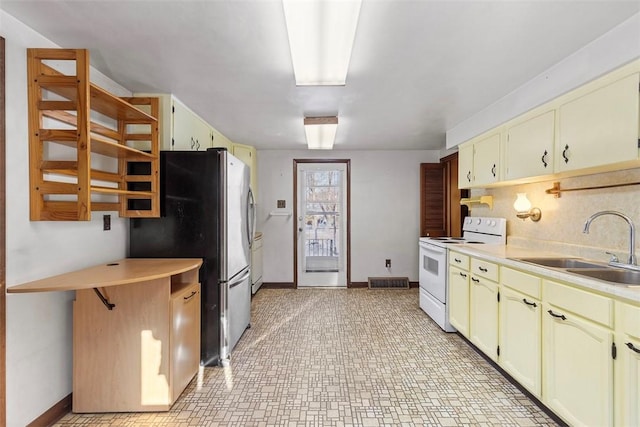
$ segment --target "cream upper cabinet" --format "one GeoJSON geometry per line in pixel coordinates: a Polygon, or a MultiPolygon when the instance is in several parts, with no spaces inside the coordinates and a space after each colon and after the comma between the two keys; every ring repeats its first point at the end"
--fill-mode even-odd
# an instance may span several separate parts
{"type": "Polygon", "coordinates": [[[468,271],[456,267],[450,266],[449,269],[448,303],[449,309],[449,322],[465,337],[469,338],[469,279],[470,275],[468,271]]]}
{"type": "Polygon", "coordinates": [[[563,104],[559,106],[558,141],[555,152],[555,172],[560,172],[586,168],[638,159],[639,113],[639,74],[635,73],[563,104]]]}
{"type": "Polygon", "coordinates": [[[469,188],[473,186],[473,151],[474,149],[473,144],[468,144],[460,146],[458,154],[458,182],[459,188],[469,188]]]}
{"type": "Polygon", "coordinates": [[[543,400],[551,409],[568,423],[575,426],[613,426],[613,332],[603,323],[613,323],[612,303],[610,299],[593,294],[558,283],[544,280],[543,285],[545,300],[543,320],[543,400]]]}
{"type": "Polygon", "coordinates": [[[616,337],[617,349],[617,357],[615,370],[616,374],[615,381],[616,425],[625,426],[640,426],[640,307],[624,303],[618,303],[616,315],[616,324],[619,330],[616,337]]]}
{"type": "Polygon", "coordinates": [[[499,328],[500,366],[515,379],[537,397],[541,397],[542,364],[541,353],[541,342],[542,338],[541,323],[542,306],[540,300],[541,296],[542,280],[536,276],[506,267],[500,267],[500,304],[499,328]]]}
{"type": "Polygon", "coordinates": [[[218,147],[225,148],[230,152],[233,152],[233,143],[225,136],[212,127],[211,132],[211,142],[210,146],[214,148],[218,147]]]}
{"type": "Polygon", "coordinates": [[[250,146],[241,144],[232,144],[232,154],[238,158],[250,167],[251,183],[250,183],[254,198],[257,202],[258,187],[257,176],[257,153],[255,147],[250,146]]]}
{"type": "Polygon", "coordinates": [[[172,118],[171,150],[192,150],[194,151],[205,150],[210,147],[211,133],[211,129],[209,125],[177,99],[173,98],[172,103],[172,118]]]}
{"type": "Polygon", "coordinates": [[[460,147],[459,152],[459,187],[464,188],[479,187],[495,183],[500,180],[500,151],[502,133],[498,131],[482,136],[471,141],[460,147]]]}
{"type": "Polygon", "coordinates": [[[505,180],[513,180],[553,173],[554,144],[555,128],[555,110],[551,110],[532,117],[508,127],[505,145],[505,180]]]}

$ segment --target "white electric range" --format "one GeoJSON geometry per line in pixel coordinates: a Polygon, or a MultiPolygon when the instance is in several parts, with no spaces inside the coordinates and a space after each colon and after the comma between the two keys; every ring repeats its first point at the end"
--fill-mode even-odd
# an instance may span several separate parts
{"type": "Polygon", "coordinates": [[[447,301],[448,287],[448,249],[461,244],[506,244],[506,218],[466,217],[463,223],[463,237],[420,237],[419,242],[419,283],[420,287],[419,294],[419,302],[421,309],[427,313],[445,332],[455,332],[456,330],[449,322],[447,301]]]}

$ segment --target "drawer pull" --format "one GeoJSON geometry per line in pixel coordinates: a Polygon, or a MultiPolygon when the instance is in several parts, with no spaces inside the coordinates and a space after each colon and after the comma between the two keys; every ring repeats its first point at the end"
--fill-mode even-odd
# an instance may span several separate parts
{"type": "Polygon", "coordinates": [[[461,277],[466,278],[467,276],[467,274],[460,272],[459,271],[460,276],[463,276],[461,277]]]}
{"type": "Polygon", "coordinates": [[[530,302],[525,299],[527,298],[523,298],[522,301],[527,305],[534,307],[534,308],[538,306],[537,305],[535,302],[530,302]]]}
{"type": "Polygon", "coordinates": [[[554,313],[553,312],[552,310],[548,310],[548,313],[553,317],[563,319],[561,320],[566,320],[566,317],[562,314],[559,315],[554,313]]]}
{"type": "Polygon", "coordinates": [[[478,267],[481,272],[486,272],[484,273],[488,272],[488,269],[481,266],[479,267],[478,267]]]}
{"type": "Polygon", "coordinates": [[[471,280],[476,283],[479,283],[480,281],[480,280],[473,277],[472,276],[471,280]]]}
{"type": "Polygon", "coordinates": [[[196,291],[192,291],[192,293],[188,296],[183,297],[184,302],[185,301],[189,300],[195,295],[196,295],[197,292],[196,291]]]}
{"type": "Polygon", "coordinates": [[[628,342],[624,344],[630,349],[636,353],[639,353],[640,355],[640,349],[636,348],[631,342],[628,342]]]}
{"type": "Polygon", "coordinates": [[[454,261],[457,263],[461,263],[462,262],[461,259],[455,258],[454,257],[454,261]]]}

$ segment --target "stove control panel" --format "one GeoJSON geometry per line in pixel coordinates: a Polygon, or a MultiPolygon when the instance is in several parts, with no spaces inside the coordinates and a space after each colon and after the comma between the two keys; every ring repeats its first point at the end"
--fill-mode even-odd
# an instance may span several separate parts
{"type": "Polygon", "coordinates": [[[472,232],[502,236],[506,235],[506,218],[477,217],[466,217],[463,224],[463,231],[467,231],[472,232]]]}

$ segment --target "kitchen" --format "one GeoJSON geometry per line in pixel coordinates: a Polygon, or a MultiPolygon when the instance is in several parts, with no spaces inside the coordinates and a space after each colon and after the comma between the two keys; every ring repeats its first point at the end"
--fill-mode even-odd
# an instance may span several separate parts
{"type": "MultiPolygon", "coordinates": [[[[126,220],[112,218],[112,230],[106,234],[94,221],[86,223],[31,223],[27,221],[28,192],[23,188],[27,178],[27,153],[16,141],[26,140],[26,108],[26,75],[13,64],[24,64],[24,47],[54,45],[2,11],[2,34],[7,40],[7,170],[8,184],[7,205],[8,243],[7,250],[7,286],[123,257],[128,226],[126,220]],[[101,242],[96,248],[91,242],[101,242]]],[[[387,276],[383,258],[392,258],[394,275],[406,275],[416,282],[418,269],[416,238],[418,231],[417,219],[419,190],[415,172],[421,163],[436,162],[443,156],[443,149],[417,150],[336,150],[331,157],[352,159],[353,174],[352,193],[353,281],[362,282],[369,276],[387,276]],[[373,229],[385,249],[376,251],[367,244],[373,229]],[[370,267],[368,259],[381,259],[370,267]],[[393,190],[403,188],[405,193],[393,190]]],[[[49,293],[9,297],[7,307],[7,393],[10,419],[18,425],[28,422],[49,408],[70,391],[70,306],[74,295],[49,293]],[[41,378],[49,378],[46,386],[33,390],[25,385],[39,382],[41,378]],[[40,317],[33,318],[34,313],[48,313],[40,317]]],[[[606,208],[621,210],[637,220],[638,211],[632,197],[637,197],[637,188],[633,187],[614,191],[564,193],[558,200],[543,193],[552,183],[546,182],[487,190],[473,190],[471,195],[490,194],[495,198],[493,210],[481,205],[473,206],[472,215],[504,217],[509,220],[508,236],[515,238],[539,240],[543,243],[561,241],[580,246],[594,246],[589,258],[607,259],[597,248],[612,248],[622,255],[627,247],[625,225],[608,220],[594,226],[589,235],[582,235],[582,224],[591,213],[606,208]],[[512,206],[516,192],[526,192],[534,205],[544,212],[540,223],[516,219],[512,206]]],[[[636,16],[574,54],[567,57],[546,73],[458,125],[449,128],[447,144],[451,147],[509,118],[510,111],[524,103],[529,108],[578,84],[589,80],[638,56],[636,16]],[[549,78],[555,85],[544,85],[549,78]]],[[[268,205],[282,198],[292,203],[292,159],[297,158],[326,158],[326,153],[292,149],[282,150],[259,149],[259,165],[260,199],[258,216],[264,236],[264,282],[289,283],[293,280],[292,225],[278,217],[266,219],[275,206],[268,205]]],[[[593,182],[637,181],[637,169],[600,175],[561,180],[563,188],[588,186],[593,182]]],[[[128,96],[128,90],[103,76],[95,75],[97,83],[112,91],[128,96]]]]}

